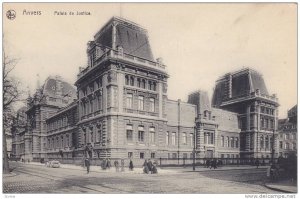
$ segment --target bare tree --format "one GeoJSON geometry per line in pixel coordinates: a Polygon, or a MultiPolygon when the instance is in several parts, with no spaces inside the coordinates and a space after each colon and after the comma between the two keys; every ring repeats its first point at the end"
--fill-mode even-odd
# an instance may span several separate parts
{"type": "Polygon", "coordinates": [[[11,76],[11,73],[14,69],[17,64],[18,60],[10,57],[6,56],[4,52],[3,53],[3,174],[8,173],[10,172],[8,159],[7,148],[6,132],[10,131],[11,126],[13,121],[13,106],[20,98],[22,94],[22,90],[21,92],[19,88],[20,87],[20,83],[15,79],[11,76]]]}

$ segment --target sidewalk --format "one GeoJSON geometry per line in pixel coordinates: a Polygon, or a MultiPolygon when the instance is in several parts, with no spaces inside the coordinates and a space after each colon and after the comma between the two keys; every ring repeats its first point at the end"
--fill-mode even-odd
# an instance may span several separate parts
{"type": "MultiPolygon", "coordinates": [[[[161,169],[173,169],[184,172],[198,172],[213,171],[217,171],[234,170],[241,170],[256,169],[256,166],[242,165],[238,165],[240,166],[234,165],[222,166],[215,169],[206,168],[202,165],[203,166],[197,166],[195,167],[195,171],[193,171],[193,167],[189,166],[190,167],[164,167],[161,169]]],[[[261,166],[257,169],[262,169],[267,169],[268,166],[261,166]]]]}
{"type": "Polygon", "coordinates": [[[265,184],[265,188],[266,187],[273,190],[286,193],[297,193],[297,181],[292,182],[291,180],[281,180],[283,181],[273,182],[269,182],[265,184]]]}

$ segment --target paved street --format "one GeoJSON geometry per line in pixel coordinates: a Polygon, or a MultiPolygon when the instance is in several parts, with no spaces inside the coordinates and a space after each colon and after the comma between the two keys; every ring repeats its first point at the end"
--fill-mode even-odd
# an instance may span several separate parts
{"type": "Polygon", "coordinates": [[[198,194],[210,193],[277,193],[262,186],[266,173],[265,169],[254,169],[216,170],[203,170],[200,172],[190,172],[180,169],[167,169],[159,170],[159,174],[142,174],[141,169],[137,169],[133,172],[127,171],[120,173],[116,173],[112,167],[111,171],[101,171],[99,167],[91,167],[91,174],[86,174],[84,168],[77,167],[76,169],[70,168],[49,168],[44,166],[38,165],[11,162],[11,166],[15,175],[5,176],[3,179],[3,192],[6,193],[200,193],[198,194]]]}

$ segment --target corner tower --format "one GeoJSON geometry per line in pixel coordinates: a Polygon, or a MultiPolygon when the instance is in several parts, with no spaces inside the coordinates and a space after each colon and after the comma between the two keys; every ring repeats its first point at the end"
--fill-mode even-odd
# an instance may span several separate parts
{"type": "Polygon", "coordinates": [[[269,96],[269,94],[262,75],[253,69],[247,68],[231,73],[226,74],[217,80],[213,96],[212,105],[214,107],[231,111],[238,114],[239,126],[241,130],[240,139],[241,157],[263,158],[271,158],[272,154],[272,148],[276,149],[277,130],[278,122],[278,100],[275,94],[269,96]]]}
{"type": "Polygon", "coordinates": [[[152,156],[160,152],[161,141],[160,137],[166,128],[166,113],[165,109],[167,97],[167,81],[168,75],[166,71],[166,67],[160,60],[154,61],[148,38],[147,30],[138,25],[133,22],[117,17],[112,17],[96,34],[93,41],[88,42],[87,54],[88,58],[88,65],[80,70],[76,83],[79,100],[79,136],[80,148],[85,151],[84,156],[120,158],[146,158],[152,156]]]}

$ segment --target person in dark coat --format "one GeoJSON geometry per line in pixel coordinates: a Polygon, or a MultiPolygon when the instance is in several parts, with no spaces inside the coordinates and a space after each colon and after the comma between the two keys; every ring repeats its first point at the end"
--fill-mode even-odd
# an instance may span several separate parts
{"type": "Polygon", "coordinates": [[[122,159],[121,162],[121,172],[124,172],[124,167],[125,163],[124,165],[124,159],[122,159]]]}
{"type": "Polygon", "coordinates": [[[90,161],[87,157],[85,160],[85,165],[87,169],[87,175],[89,173],[90,169],[90,161]]]}
{"type": "Polygon", "coordinates": [[[147,163],[148,170],[152,173],[152,169],[153,165],[151,160],[149,159],[147,163]]]}
{"type": "Polygon", "coordinates": [[[210,160],[208,158],[206,161],[206,168],[209,168],[210,166],[210,160]]]}
{"type": "Polygon", "coordinates": [[[103,159],[102,163],[101,164],[101,168],[104,170],[106,170],[106,164],[107,166],[106,159],[103,159]]]}
{"type": "Polygon", "coordinates": [[[217,167],[217,161],[218,160],[214,159],[212,161],[212,166],[215,170],[217,167]]]}
{"type": "Polygon", "coordinates": [[[133,167],[134,168],[132,160],[130,160],[129,166],[129,170],[133,171],[133,167]]]}
{"type": "Polygon", "coordinates": [[[259,165],[259,160],[257,158],[255,161],[255,165],[258,169],[259,165]]]}
{"type": "Polygon", "coordinates": [[[147,174],[149,173],[148,162],[149,161],[145,160],[143,166],[143,172],[147,174]]]}
{"type": "Polygon", "coordinates": [[[119,164],[118,160],[115,160],[114,163],[115,169],[116,167],[116,172],[119,172],[119,164]]]}
{"type": "Polygon", "coordinates": [[[106,165],[107,169],[110,169],[111,168],[111,164],[110,159],[107,159],[107,164],[106,165]]]}
{"type": "Polygon", "coordinates": [[[157,168],[155,164],[153,164],[152,170],[152,174],[157,174],[158,173],[157,168]]]}

